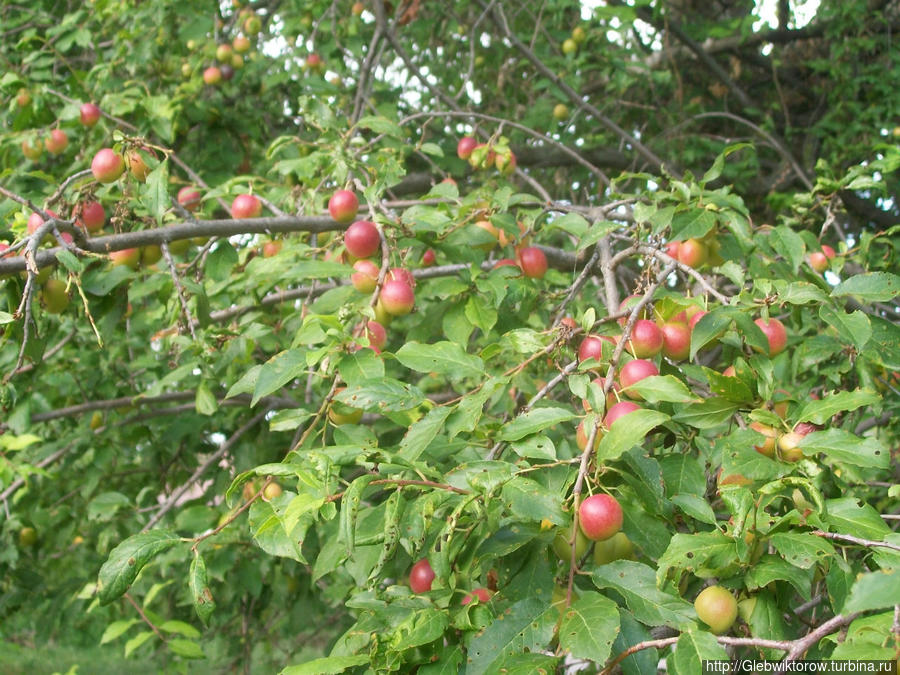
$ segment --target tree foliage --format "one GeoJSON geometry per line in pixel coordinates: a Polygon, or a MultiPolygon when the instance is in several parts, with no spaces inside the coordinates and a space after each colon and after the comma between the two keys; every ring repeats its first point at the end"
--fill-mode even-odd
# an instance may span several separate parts
{"type": "Polygon", "coordinates": [[[228,3],[98,0],[88,3],[1,4],[0,204],[4,309],[1,313],[0,608],[4,637],[30,643],[98,644],[182,672],[203,658],[212,670],[282,669],[286,672],[550,672],[577,664],[597,672],[651,673],[663,657],[670,673],[697,673],[699,660],[735,654],[774,658],[898,658],[898,406],[898,196],[900,81],[897,2],[822,0],[808,18],[779,1],[774,17],[750,2],[379,2],[268,0],[228,3]],[[349,189],[378,228],[377,277],[361,292],[328,199],[349,189]],[[579,504],[598,492],[614,496],[624,511],[623,537],[585,547],[579,533],[579,504]],[[648,356],[657,373],[625,387],[618,373],[642,348],[638,332],[665,323],[685,326],[687,344],[648,356]],[[722,586],[738,601],[739,619],[719,636],[699,620],[692,601],[706,585],[722,586]],[[102,147],[147,167],[102,184],[89,169],[102,147]],[[230,204],[240,194],[253,194],[263,207],[259,217],[233,217],[230,204]],[[103,230],[87,230],[84,206],[96,200],[106,210],[103,230]],[[414,289],[414,311],[393,311],[388,294],[414,289]],[[605,411],[622,399],[640,407],[609,425],[605,411]],[[435,578],[412,583],[409,569],[424,558],[435,578]],[[589,335],[606,337],[593,357],[578,350],[589,335]],[[103,111],[95,126],[80,121],[87,101],[103,111]],[[786,346],[762,332],[777,321],[786,328],[786,346]],[[175,197],[190,186],[200,194],[196,210],[175,197]],[[467,161],[456,154],[463,136],[477,139],[467,161]],[[112,259],[136,248],[139,262],[112,259]]]}

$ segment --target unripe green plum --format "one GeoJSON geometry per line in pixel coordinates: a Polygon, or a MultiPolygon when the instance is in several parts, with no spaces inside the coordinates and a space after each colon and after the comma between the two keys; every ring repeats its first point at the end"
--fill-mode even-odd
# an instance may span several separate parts
{"type": "Polygon", "coordinates": [[[699,618],[710,627],[711,632],[717,635],[727,632],[736,620],[738,612],[738,604],[731,592],[720,586],[709,586],[700,593],[694,602],[694,606],[699,618]]]}
{"type": "MultiPolygon", "coordinates": [[[[552,543],[552,547],[557,556],[564,562],[569,563],[571,559],[571,535],[574,524],[566,529],[559,528],[555,537],[552,543]]],[[[590,542],[579,527],[576,532],[575,551],[575,560],[579,560],[584,556],[588,549],[590,542]]]]}
{"type": "Polygon", "coordinates": [[[618,560],[633,559],[633,544],[624,532],[619,531],[609,539],[595,542],[594,547],[593,556],[595,563],[600,565],[609,563],[618,560]]]}

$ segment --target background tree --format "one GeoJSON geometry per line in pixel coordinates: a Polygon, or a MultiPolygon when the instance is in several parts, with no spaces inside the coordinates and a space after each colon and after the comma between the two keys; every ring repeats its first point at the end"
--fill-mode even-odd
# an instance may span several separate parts
{"type": "Polygon", "coordinates": [[[897,658],[900,647],[897,421],[900,344],[897,264],[900,6],[874,0],[811,3],[691,2],[240,2],[94,0],[91,4],[36,1],[0,6],[3,110],[0,140],[4,293],[0,449],[0,610],[6,643],[104,649],[174,671],[221,670],[308,672],[531,672],[576,667],[597,671],[696,673],[700,658],[897,658]]]}

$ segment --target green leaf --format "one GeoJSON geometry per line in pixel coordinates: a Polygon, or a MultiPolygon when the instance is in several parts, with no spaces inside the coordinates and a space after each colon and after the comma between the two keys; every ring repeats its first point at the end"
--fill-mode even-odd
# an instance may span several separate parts
{"type": "Polygon", "coordinates": [[[495,672],[506,657],[517,655],[527,651],[531,652],[544,650],[552,637],[558,617],[557,608],[548,605],[547,601],[532,597],[527,597],[514,604],[471,640],[468,651],[467,675],[482,675],[488,672],[495,672]]]}
{"type": "Polygon", "coordinates": [[[410,426],[400,443],[399,450],[399,455],[409,461],[415,461],[434,439],[443,428],[447,418],[453,411],[452,407],[443,406],[433,408],[423,417],[410,426]]]}
{"type": "Polygon", "coordinates": [[[123,635],[132,626],[140,622],[139,618],[130,620],[121,620],[113,622],[107,626],[101,638],[100,643],[102,645],[112,641],[123,635]]]}
{"type": "Polygon", "coordinates": [[[787,532],[785,533],[777,533],[771,536],[770,541],[780,555],[791,564],[804,569],[808,569],[814,565],[821,559],[828,556],[834,555],[834,549],[830,543],[822,538],[811,534],[796,532],[787,532]]]}
{"type": "Polygon", "coordinates": [[[144,185],[141,190],[150,214],[156,219],[157,224],[161,224],[164,215],[171,206],[170,198],[168,192],[169,175],[168,168],[168,159],[161,162],[148,174],[144,185]]]}
{"type": "Polygon", "coordinates": [[[826,424],[836,413],[855,410],[864,406],[872,406],[880,401],[881,397],[873,391],[858,389],[853,391],[842,391],[829,394],[825,396],[820,400],[809,400],[800,411],[796,418],[797,423],[808,421],[818,424],[826,424]]]}
{"type": "Polygon", "coordinates": [[[162,631],[168,633],[176,633],[182,635],[187,638],[196,639],[201,637],[201,633],[193,626],[183,621],[175,620],[169,620],[159,624],[158,628],[162,631]]]}
{"type": "Polygon", "coordinates": [[[396,359],[405,366],[418,372],[428,373],[433,372],[443,375],[450,375],[464,377],[480,377],[484,375],[484,364],[480,358],[466,353],[460,345],[454,342],[444,341],[433,344],[423,344],[416,342],[408,342],[395,353],[396,359]]]}
{"type": "Polygon", "coordinates": [[[880,570],[858,575],[847,600],[841,613],[848,613],[890,608],[896,605],[900,605],[900,569],[892,569],[890,570],[880,570]]]}
{"type": "Polygon", "coordinates": [[[701,403],[689,404],[679,409],[673,417],[674,421],[683,423],[699,429],[707,429],[716,427],[729,420],[736,411],[740,408],[740,404],[721,398],[711,398],[701,403]]]}
{"type": "Polygon", "coordinates": [[[308,368],[306,356],[308,351],[301,349],[290,349],[281,352],[264,363],[258,374],[252,397],[251,406],[255,406],[260,399],[273,393],[301,375],[307,372],[308,368]]]}
{"type": "Polygon", "coordinates": [[[344,672],[348,669],[363,665],[369,662],[369,654],[359,654],[361,655],[334,656],[315,659],[302,664],[288,667],[282,670],[280,675],[337,675],[344,672]]]}
{"type": "Polygon", "coordinates": [[[290,274],[291,278],[298,280],[332,278],[347,278],[352,271],[348,266],[338,263],[328,261],[314,260],[300,260],[291,264],[290,269],[290,274]]]}
{"type": "Polygon", "coordinates": [[[554,426],[562,422],[568,421],[578,416],[569,409],[558,407],[544,407],[527,411],[506,424],[497,438],[503,441],[516,441],[554,426]]]}
{"type": "Polygon", "coordinates": [[[808,569],[804,570],[774,555],[766,555],[750,568],[746,575],[745,580],[746,585],[749,590],[755,590],[763,588],[772,582],[781,580],[789,582],[805,600],[811,599],[812,570],[808,569]]]}
{"type": "Polygon", "coordinates": [[[69,271],[75,274],[80,274],[84,271],[85,263],[77,258],[73,253],[66,249],[60,248],[56,254],[57,261],[65,267],[69,271]]]}
{"type": "Polygon", "coordinates": [[[355,352],[349,353],[342,356],[338,365],[338,370],[344,382],[352,385],[364,380],[380,378],[384,376],[384,360],[371,349],[362,349],[355,352]]]}
{"type": "Polygon", "coordinates": [[[873,437],[861,438],[851,433],[838,428],[830,428],[824,431],[810,433],[801,440],[799,447],[804,450],[805,455],[810,456],[816,453],[824,453],[828,458],[857,466],[887,469],[890,463],[890,454],[880,441],[873,437]]]}
{"type": "Polygon", "coordinates": [[[216,398],[205,381],[200,383],[196,392],[195,401],[195,408],[198,414],[209,416],[214,414],[218,409],[218,403],[216,398]]]}
{"type": "Polygon", "coordinates": [[[690,360],[694,360],[698,351],[713,340],[718,338],[731,324],[733,320],[732,313],[722,308],[718,308],[702,316],[693,329],[691,336],[691,343],[690,360]]]}
{"type": "Polygon", "coordinates": [[[449,624],[449,618],[446,612],[432,608],[417,610],[395,628],[390,644],[391,649],[398,651],[404,651],[428,644],[437,640],[442,637],[449,624]]]}
{"type": "Polygon", "coordinates": [[[93,498],[88,505],[87,512],[88,520],[110,521],[119,509],[131,506],[132,502],[126,495],[118,492],[104,492],[93,498]]]}
{"type": "Polygon", "coordinates": [[[790,263],[795,273],[803,261],[805,255],[806,247],[802,238],[788,226],[780,225],[772,230],[770,234],[770,243],[773,249],[790,263]]]}
{"type": "Polygon", "coordinates": [[[473,295],[467,300],[464,311],[466,319],[486,333],[490,331],[496,323],[498,318],[497,310],[492,306],[480,295],[473,295]]]}
{"type": "Polygon", "coordinates": [[[507,506],[514,516],[526,521],[540,522],[546,519],[557,525],[563,525],[570,520],[562,510],[562,498],[558,492],[550,490],[536,481],[522,477],[517,477],[503,486],[502,497],[507,506]]]}
{"type": "Polygon", "coordinates": [[[693,573],[696,577],[705,578],[716,576],[725,576],[737,564],[739,557],[739,550],[734,539],[725,535],[717,530],[692,534],[676,533],[671,539],[665,553],[659,560],[656,578],[658,586],[662,586],[670,569],[674,568],[693,573]]]}
{"type": "Polygon", "coordinates": [[[597,447],[596,456],[597,461],[611,461],[616,459],[636,445],[640,445],[651,430],[667,422],[671,418],[664,413],[646,409],[638,409],[617,420],[604,436],[597,447]]]}
{"type": "Polygon", "coordinates": [[[729,657],[723,646],[718,643],[714,635],[704,631],[691,630],[680,635],[676,644],[674,651],[666,661],[669,671],[673,675],[694,675],[703,671],[703,661],[714,660],[728,661],[729,657]]]}
{"type": "Polygon", "coordinates": [[[590,226],[587,220],[578,213],[571,212],[549,221],[545,227],[545,231],[551,231],[555,229],[559,229],[578,238],[582,237],[588,230],[590,226]]]}
{"type": "Polygon", "coordinates": [[[365,116],[357,122],[357,127],[369,129],[379,134],[383,134],[397,138],[402,138],[405,136],[402,130],[394,121],[382,116],[365,116]]]}
{"type": "Polygon", "coordinates": [[[210,617],[215,609],[216,604],[208,584],[206,565],[202,555],[196,550],[189,569],[189,588],[194,609],[204,625],[208,625],[210,617]]]}
{"type": "Polygon", "coordinates": [[[124,649],[125,658],[127,658],[137,649],[156,634],[152,631],[148,630],[140,633],[129,640],[127,642],[124,649]]]}
{"type": "Polygon", "coordinates": [[[577,247],[579,251],[592,246],[612,232],[621,229],[622,225],[613,221],[601,220],[594,223],[586,233],[581,237],[577,247]]]}
{"type": "Polygon", "coordinates": [[[595,568],[592,573],[592,581],[601,590],[611,588],[620,594],[638,621],[651,626],[665,625],[678,630],[690,630],[696,628],[696,614],[691,604],[681,598],[657,589],[654,570],[645,564],[631,561],[618,560],[595,568]]]}
{"type": "Polygon", "coordinates": [[[552,440],[548,437],[544,435],[533,435],[522,440],[513,442],[509,445],[518,456],[525,458],[530,458],[549,461],[553,461],[557,459],[557,455],[555,446],[552,440]]]}
{"type": "Polygon", "coordinates": [[[717,521],[715,514],[707,501],[701,497],[694,494],[677,494],[671,497],[671,501],[677,505],[685,515],[707,524],[715,525],[717,521]]]}
{"type": "Polygon", "coordinates": [[[701,238],[711,231],[716,226],[717,220],[716,215],[711,211],[705,208],[691,208],[690,210],[679,213],[673,217],[671,234],[669,238],[674,241],[682,241],[692,238],[701,238]]]}
{"type": "Polygon", "coordinates": [[[692,393],[681,380],[671,375],[653,376],[647,377],[622,390],[628,392],[638,392],[648,403],[669,402],[687,402],[696,401],[700,399],[692,393]]]}
{"type": "Polygon", "coordinates": [[[98,577],[98,593],[101,604],[107,604],[123,595],[131,585],[143,567],[158,554],[172,547],[182,540],[179,536],[166,530],[152,530],[133,535],[122,542],[112,550],[107,560],[100,569],[98,577]]]}
{"type": "Polygon", "coordinates": [[[836,286],[830,294],[834,297],[843,297],[849,295],[855,296],[865,302],[884,302],[892,300],[900,293],[900,275],[884,272],[873,272],[854,275],[836,286]]]}
{"type": "Polygon", "coordinates": [[[828,301],[828,295],[817,286],[807,282],[795,282],[786,284],[777,280],[774,284],[780,301],[784,303],[799,305],[803,305],[811,303],[823,303],[828,301]]]}
{"type": "Polygon", "coordinates": [[[286,507],[284,502],[288,493],[284,493],[281,498],[268,502],[259,499],[254,501],[250,509],[249,518],[250,531],[257,544],[269,555],[291,558],[303,564],[308,564],[301,550],[306,531],[311,523],[308,519],[299,521],[293,528],[288,529],[284,512],[286,507]]]}
{"type": "Polygon", "coordinates": [[[570,653],[573,657],[590,660],[602,664],[609,658],[612,645],[619,632],[619,618],[616,604],[599,593],[587,591],[564,612],[559,632],[560,647],[570,653]]]}
{"type": "Polygon", "coordinates": [[[228,241],[220,240],[206,258],[204,269],[208,278],[215,281],[222,281],[228,278],[233,268],[239,261],[238,255],[235,249],[228,241]]]}
{"type": "Polygon", "coordinates": [[[842,533],[874,540],[881,540],[887,535],[891,533],[890,529],[877,511],[869,504],[865,502],[860,503],[855,497],[845,497],[826,500],[825,504],[827,509],[826,520],[833,528],[842,533]]]}
{"type": "Polygon", "coordinates": [[[855,346],[858,351],[862,350],[872,335],[872,327],[868,316],[863,312],[858,310],[851,313],[836,309],[828,305],[824,305],[819,308],[819,317],[838,332],[838,337],[845,343],[849,342],[855,346]]]}
{"type": "Polygon", "coordinates": [[[352,407],[361,409],[371,412],[382,413],[407,410],[414,408],[426,400],[424,394],[416,387],[392,378],[382,378],[370,380],[364,380],[352,386],[347,387],[336,395],[335,399],[352,407]]]}
{"type": "Polygon", "coordinates": [[[196,659],[204,659],[206,656],[199,644],[191,640],[181,639],[173,639],[166,642],[166,644],[173,653],[185,658],[196,659]]]}

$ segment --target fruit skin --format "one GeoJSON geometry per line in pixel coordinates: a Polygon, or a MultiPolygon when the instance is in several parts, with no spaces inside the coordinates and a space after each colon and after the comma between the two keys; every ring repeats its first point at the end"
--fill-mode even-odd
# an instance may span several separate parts
{"type": "Polygon", "coordinates": [[[254,218],[259,217],[262,211],[262,203],[255,196],[248,194],[239,194],[233,201],[231,207],[231,214],[233,218],[238,219],[254,218]]]}
{"type": "Polygon", "coordinates": [[[349,226],[344,235],[344,244],[346,249],[350,255],[356,258],[367,258],[373,255],[380,249],[381,243],[379,231],[375,223],[365,220],[361,220],[355,222],[349,226]]]}
{"type": "Polygon", "coordinates": [[[577,52],[578,46],[575,40],[570,38],[563,41],[561,48],[562,52],[567,55],[577,52]]]}
{"type": "Polygon", "coordinates": [[[664,341],[662,332],[655,322],[648,319],[638,319],[632,328],[630,339],[627,346],[629,351],[637,358],[645,358],[655,356],[662,350],[664,341]]]}
{"type": "Polygon", "coordinates": [[[328,411],[328,415],[329,419],[335,426],[339,426],[347,424],[358,424],[362,417],[363,411],[360,409],[356,409],[334,401],[328,411]]]}
{"type": "Polygon", "coordinates": [[[828,268],[829,260],[834,258],[836,254],[833,248],[827,245],[822,245],[821,250],[812,252],[808,255],[808,260],[811,267],[817,272],[822,273],[828,268]]]}
{"type": "Polygon", "coordinates": [[[180,189],[177,195],[177,201],[184,209],[190,212],[194,212],[199,208],[202,195],[194,186],[185,186],[180,189]]]}
{"type": "Polygon", "coordinates": [[[682,263],[688,266],[696,269],[705,264],[708,258],[708,247],[702,241],[695,239],[689,239],[682,242],[678,250],[678,260],[682,263]]]}
{"type": "Polygon", "coordinates": [[[219,67],[212,66],[205,69],[203,73],[203,79],[205,84],[210,85],[218,84],[222,79],[222,73],[219,67]]]}
{"type": "Polygon", "coordinates": [[[399,280],[405,282],[410,288],[415,289],[416,285],[416,279],[408,269],[395,267],[389,270],[386,276],[386,280],[399,280]]]}
{"type": "Polygon", "coordinates": [[[141,248],[141,262],[143,266],[148,267],[157,263],[162,257],[162,251],[160,246],[156,245],[148,245],[141,248]]]}
{"type": "Polygon", "coordinates": [[[733,595],[726,589],[720,586],[708,586],[698,595],[694,603],[695,609],[699,618],[710,627],[711,632],[717,635],[727,632],[737,618],[738,604],[733,595]]]}
{"type": "Polygon", "coordinates": [[[262,252],[263,258],[270,258],[275,256],[281,251],[283,244],[283,240],[274,240],[266,242],[263,246],[262,252]]]}
{"type": "Polygon", "coordinates": [[[410,570],[409,579],[410,588],[415,593],[423,593],[431,590],[432,585],[435,575],[427,559],[423,558],[415,563],[410,570]]]}
{"type": "Polygon", "coordinates": [[[490,599],[492,595],[491,591],[485,588],[477,588],[465,596],[461,603],[462,606],[466,606],[476,599],[481,603],[487,603],[490,599]]]}
{"type": "Polygon", "coordinates": [[[69,142],[68,137],[64,131],[60,129],[53,129],[44,144],[48,152],[55,155],[62,153],[67,147],[69,142]]]}
{"type": "Polygon", "coordinates": [[[478,145],[478,141],[474,137],[468,136],[464,136],[459,141],[457,145],[457,155],[460,159],[467,160],[471,155],[474,148],[478,145]]]}
{"type": "Polygon", "coordinates": [[[625,415],[642,408],[636,404],[629,401],[620,401],[609,408],[604,418],[603,423],[608,430],[619,419],[625,415]]]}
{"type": "Polygon", "coordinates": [[[92,233],[99,231],[103,226],[105,222],[106,216],[104,208],[99,202],[93,201],[81,202],[76,209],[76,223],[92,233]]]}
{"type": "Polygon", "coordinates": [[[355,271],[351,276],[351,282],[355,289],[362,293],[371,293],[375,290],[380,269],[376,264],[368,260],[358,260],[353,266],[355,271]]]}
{"type": "Polygon", "coordinates": [[[369,320],[366,325],[365,335],[373,349],[380,352],[385,346],[387,339],[386,331],[383,325],[373,320],[369,320]]]}
{"type": "Polygon", "coordinates": [[[660,375],[658,369],[652,362],[642,359],[635,359],[625,364],[621,369],[619,375],[619,382],[625,393],[630,398],[637,400],[643,400],[643,398],[637,391],[628,391],[629,387],[647,377],[660,375]]]}
{"type": "Polygon", "coordinates": [[[39,139],[33,139],[31,143],[27,140],[23,141],[21,146],[23,153],[27,159],[34,161],[41,157],[43,150],[43,142],[39,139]]]}
{"type": "Polygon", "coordinates": [[[283,491],[280,485],[276,482],[272,482],[267,484],[263,490],[262,497],[263,501],[270,501],[276,498],[281,495],[283,491]]]}
{"type": "Polygon", "coordinates": [[[388,279],[384,284],[381,290],[380,298],[386,311],[393,316],[398,316],[407,314],[411,312],[414,306],[415,299],[413,290],[405,281],[398,279],[388,279]]]}
{"type": "Polygon", "coordinates": [[[668,321],[659,326],[663,336],[663,344],[662,351],[663,355],[675,361],[681,361],[686,359],[690,356],[691,334],[691,330],[687,323],[680,321],[668,321]]]}
{"type": "MultiPolygon", "coordinates": [[[[787,341],[787,333],[783,324],[777,318],[769,318],[768,323],[761,318],[755,320],[756,325],[760,328],[767,338],[769,346],[769,356],[773,357],[781,353],[785,349],[787,341]]],[[[757,351],[761,350],[753,348],[757,351]]]]}
{"type": "Polygon", "coordinates": [[[70,300],[66,290],[66,283],[57,279],[48,279],[44,284],[41,293],[41,298],[45,311],[50,314],[60,314],[68,307],[70,300]]]}
{"type": "Polygon", "coordinates": [[[614,497],[602,493],[593,495],[585,499],[579,506],[579,526],[587,538],[597,542],[608,539],[621,529],[623,521],[623,512],[620,504],[614,497]]]}
{"type": "Polygon", "coordinates": [[[357,214],[359,206],[358,198],[352,191],[346,190],[337,190],[328,201],[328,209],[331,216],[334,220],[340,224],[348,224],[353,221],[357,214]]]}
{"type": "Polygon", "coordinates": [[[90,422],[90,426],[91,430],[96,430],[103,425],[103,414],[99,411],[95,411],[92,416],[90,422]]]}
{"type": "Polygon", "coordinates": [[[578,354],[578,358],[579,362],[592,358],[599,362],[603,360],[603,341],[615,344],[612,338],[605,336],[588,335],[582,341],[579,347],[578,354]]]}
{"type": "MultiPolygon", "coordinates": [[[[585,428],[585,420],[582,420],[576,429],[576,433],[575,437],[576,445],[582,452],[586,449],[589,437],[589,433],[585,428]]],[[[594,448],[596,448],[597,444],[602,436],[602,431],[598,431],[594,440],[594,448]]]]}
{"type": "Polygon", "coordinates": [[[518,256],[519,264],[525,276],[531,278],[543,278],[548,268],[548,263],[545,255],[543,251],[536,247],[524,247],[519,252],[518,256]]]}
{"type": "Polygon", "coordinates": [[[88,102],[90,103],[84,103],[80,108],[80,123],[87,127],[92,127],[96,125],[101,116],[101,110],[96,104],[88,102]]]}
{"type": "Polygon", "coordinates": [[[230,62],[233,50],[231,45],[225,44],[221,44],[217,46],[215,54],[217,60],[223,63],[230,62]]]}
{"type": "Polygon", "coordinates": [[[595,563],[599,565],[607,564],[616,560],[633,559],[633,545],[631,541],[624,532],[620,531],[608,539],[594,543],[593,558],[595,563]]]}
{"type": "Polygon", "coordinates": [[[37,542],[37,534],[35,528],[31,527],[23,527],[18,534],[18,542],[21,547],[33,547],[37,542]]]}
{"type": "Polygon", "coordinates": [[[424,253],[422,257],[422,266],[427,267],[434,265],[436,261],[436,257],[435,253],[433,249],[427,249],[424,253]]]}
{"type": "MultiPolygon", "coordinates": [[[[571,537],[574,526],[574,521],[571,526],[565,529],[559,528],[552,544],[553,551],[562,562],[569,563],[571,559],[571,537]]],[[[586,554],[591,542],[584,534],[579,527],[575,532],[575,560],[578,561],[586,554]]]]}
{"type": "Polygon", "coordinates": [[[126,166],[133,177],[140,182],[145,182],[150,172],[150,168],[143,158],[141,150],[133,149],[126,153],[125,158],[126,166]]]}
{"type": "Polygon", "coordinates": [[[124,173],[125,165],[123,158],[117,154],[110,148],[104,148],[96,153],[91,163],[91,171],[96,180],[101,183],[110,183],[115,181],[124,173]]]}
{"type": "Polygon", "coordinates": [[[124,265],[133,269],[137,269],[141,259],[141,251],[137,248],[129,248],[126,249],[110,252],[109,257],[112,262],[113,266],[124,265]]]}
{"type": "Polygon", "coordinates": [[[766,437],[762,444],[753,446],[756,451],[770,458],[775,458],[776,440],[778,434],[776,429],[755,421],[750,423],[749,427],[755,431],[762,434],[766,437]]]}
{"type": "Polygon", "coordinates": [[[232,46],[234,51],[240,53],[244,53],[250,50],[252,45],[250,41],[247,37],[243,36],[238,36],[233,39],[232,46]]]}
{"type": "Polygon", "coordinates": [[[803,458],[803,451],[798,446],[805,435],[794,431],[780,435],[777,442],[779,459],[789,462],[796,462],[803,458]]]}

